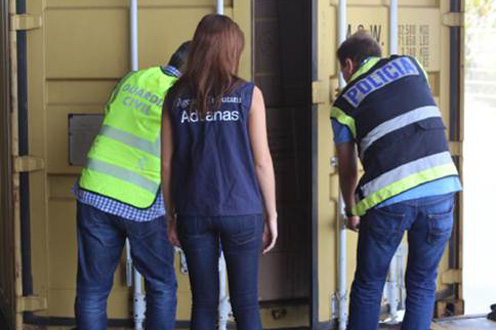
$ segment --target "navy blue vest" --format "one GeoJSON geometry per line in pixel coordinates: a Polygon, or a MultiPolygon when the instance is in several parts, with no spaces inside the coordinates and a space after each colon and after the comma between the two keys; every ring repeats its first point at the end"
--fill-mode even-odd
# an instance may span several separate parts
{"type": "Polygon", "coordinates": [[[431,94],[427,79],[422,68],[414,58],[406,56],[393,56],[385,59],[374,59],[370,68],[353,79],[342,92],[334,104],[331,117],[348,126],[354,135],[365,172],[360,181],[356,194],[357,204],[356,213],[362,215],[370,208],[392,197],[421,184],[451,175],[458,175],[449,153],[445,133],[445,129],[440,112],[431,94]]]}
{"type": "Polygon", "coordinates": [[[248,129],[248,122],[251,105],[254,84],[244,82],[235,91],[223,97],[220,109],[214,112],[210,111],[203,119],[197,112],[189,110],[192,99],[187,95],[179,95],[174,104],[170,108],[174,135],[173,178],[172,176],[174,198],[178,215],[194,216],[231,216],[236,215],[259,214],[263,213],[263,206],[261,194],[256,176],[248,129]]]}

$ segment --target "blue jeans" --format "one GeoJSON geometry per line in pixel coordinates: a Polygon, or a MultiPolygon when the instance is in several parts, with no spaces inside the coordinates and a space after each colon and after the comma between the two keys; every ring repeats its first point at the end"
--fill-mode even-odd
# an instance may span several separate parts
{"type": "Polygon", "coordinates": [[[146,222],[129,221],[117,216],[103,212],[91,206],[78,202],[77,209],[78,249],[77,295],[75,306],[77,325],[77,330],[107,330],[107,299],[113,284],[114,273],[117,267],[125,242],[126,237],[129,238],[134,266],[145,277],[146,293],[146,329],[153,330],[173,330],[175,322],[177,284],[174,268],[174,251],[168,240],[165,219],[162,217],[146,222]]]}
{"type": "Polygon", "coordinates": [[[218,270],[219,256],[219,243],[221,243],[227,266],[230,296],[232,307],[238,330],[262,330],[259,312],[258,293],[258,274],[259,260],[262,243],[263,219],[261,215],[247,215],[247,216],[213,217],[194,217],[178,216],[178,230],[179,238],[187,260],[193,297],[191,324],[191,330],[215,330],[218,314],[219,292],[219,274],[218,270]]]}
{"type": "Polygon", "coordinates": [[[351,291],[350,312],[348,330],[377,330],[379,319],[381,298],[390,262],[403,237],[405,231],[408,231],[409,250],[406,277],[407,298],[406,303],[406,313],[402,325],[402,330],[429,330],[435,301],[436,281],[439,263],[441,259],[447,242],[450,238],[453,224],[454,193],[444,195],[429,197],[406,201],[375,209],[369,210],[361,220],[358,244],[357,267],[351,291]]]}

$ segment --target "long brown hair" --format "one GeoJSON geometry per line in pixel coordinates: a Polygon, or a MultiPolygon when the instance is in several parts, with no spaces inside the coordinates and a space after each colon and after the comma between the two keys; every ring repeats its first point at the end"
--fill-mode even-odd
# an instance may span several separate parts
{"type": "Polygon", "coordinates": [[[237,76],[240,58],[244,45],[244,35],[240,28],[233,20],[226,16],[214,14],[210,14],[202,18],[196,29],[193,39],[186,69],[184,73],[172,89],[169,95],[172,99],[168,104],[173,105],[179,96],[186,91],[196,100],[191,104],[190,111],[197,110],[203,118],[208,111],[217,110],[220,106],[222,97],[230,92],[241,80],[237,76]],[[212,97],[215,101],[212,105],[212,97]]]}

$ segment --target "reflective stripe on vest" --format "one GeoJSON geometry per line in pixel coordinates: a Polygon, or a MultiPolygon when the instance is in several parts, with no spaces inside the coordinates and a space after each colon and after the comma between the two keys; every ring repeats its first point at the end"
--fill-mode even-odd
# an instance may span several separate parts
{"type": "Polygon", "coordinates": [[[106,107],[106,113],[102,127],[89,152],[87,166],[83,170],[80,182],[81,188],[109,197],[138,208],[149,208],[155,200],[160,187],[160,131],[163,100],[167,91],[177,79],[164,74],[160,67],[155,67],[148,69],[137,71],[125,77],[119,84],[113,93],[106,107]]]}
{"type": "Polygon", "coordinates": [[[425,106],[410,111],[404,114],[387,121],[376,127],[371,131],[361,140],[360,145],[360,158],[363,158],[366,150],[376,141],[387,134],[397,130],[411,124],[428,118],[437,117],[441,117],[439,109],[435,106],[425,106]]]}
{"type": "Polygon", "coordinates": [[[387,186],[358,202],[352,211],[353,214],[363,216],[367,211],[369,209],[394,196],[398,195],[400,193],[420,185],[424,183],[448,176],[453,176],[458,175],[458,171],[453,163],[432,168],[415,174],[400,181],[395,182],[388,186],[387,186]]]}
{"type": "Polygon", "coordinates": [[[332,107],[331,112],[331,119],[335,119],[336,120],[343,125],[347,126],[354,138],[356,138],[356,126],[355,121],[353,117],[349,116],[339,108],[337,107],[332,107]]]}
{"type": "Polygon", "coordinates": [[[157,138],[155,142],[151,142],[145,139],[136,136],[132,134],[111,126],[103,125],[100,134],[104,136],[108,137],[123,143],[129,146],[143,151],[153,156],[160,157],[160,137],[157,138]]]}
{"type": "Polygon", "coordinates": [[[129,182],[146,190],[150,192],[155,195],[160,185],[144,176],[138,174],[134,172],[118,166],[111,164],[95,159],[89,159],[87,169],[101,173],[129,182]]]}
{"type": "Polygon", "coordinates": [[[425,170],[429,168],[447,164],[452,164],[452,159],[449,152],[443,152],[437,154],[431,155],[405,164],[383,174],[371,181],[361,187],[362,193],[366,197],[396,181],[401,180],[411,175],[425,170]]]}

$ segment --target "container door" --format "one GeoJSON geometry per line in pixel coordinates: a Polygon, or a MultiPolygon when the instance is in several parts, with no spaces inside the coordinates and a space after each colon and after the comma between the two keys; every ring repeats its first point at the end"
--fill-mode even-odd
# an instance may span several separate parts
{"type": "MultiPolygon", "coordinates": [[[[31,281],[33,294],[46,300],[45,308],[25,316],[25,323],[74,325],[73,307],[75,295],[77,260],[76,229],[76,202],[70,190],[82,169],[86,151],[99,127],[99,120],[110,92],[118,80],[128,72],[130,66],[129,45],[129,1],[117,0],[53,0],[35,1],[27,0],[26,12],[40,18],[42,23],[39,28],[29,32],[27,36],[28,110],[28,142],[30,154],[45,161],[43,169],[29,174],[30,250],[31,281]]],[[[166,64],[173,52],[182,42],[190,39],[201,17],[215,11],[215,0],[139,0],[139,68],[166,64]]],[[[126,284],[125,260],[123,258],[114,276],[114,286],[108,302],[108,314],[111,326],[127,326],[131,317],[132,295],[126,284]]],[[[248,1],[229,1],[225,2],[225,13],[235,19],[243,30],[247,41],[251,40],[251,7],[248,1]]],[[[179,272],[178,261],[178,306],[177,317],[180,325],[189,320],[191,301],[188,276],[179,272]]],[[[248,41],[239,70],[242,77],[249,79],[251,75],[251,49],[248,41]]]]}
{"type": "MultiPolygon", "coordinates": [[[[313,329],[332,325],[337,316],[337,261],[338,227],[337,220],[339,192],[337,170],[333,161],[335,151],[333,145],[329,117],[334,88],[338,86],[338,63],[335,55],[337,48],[337,10],[339,1],[314,0],[313,17],[313,156],[313,238],[312,323],[313,329]]],[[[412,55],[419,59],[427,71],[432,91],[442,113],[446,126],[451,152],[462,175],[462,156],[463,126],[462,107],[463,91],[461,87],[463,58],[462,1],[408,0],[400,1],[398,21],[398,53],[412,55]]],[[[461,211],[463,195],[459,193],[455,213],[455,225],[452,238],[448,245],[440,267],[436,309],[436,316],[459,314],[463,312],[461,280],[462,215],[461,211]]],[[[389,54],[389,3],[377,0],[348,0],[347,15],[348,35],[360,29],[367,29],[381,45],[384,56],[389,54]]],[[[347,291],[348,295],[355,268],[356,244],[357,235],[350,232],[347,236],[347,291]]]]}
{"type": "Polygon", "coordinates": [[[336,272],[338,226],[337,219],[339,190],[336,169],[331,163],[335,153],[331,132],[330,115],[332,100],[332,92],[337,86],[337,79],[338,69],[335,55],[337,35],[337,1],[319,0],[313,0],[313,47],[312,52],[313,60],[312,74],[313,86],[312,101],[313,105],[312,114],[312,175],[313,179],[312,248],[312,297],[311,320],[312,329],[324,329],[333,327],[335,319],[332,303],[336,288],[337,270],[336,272]]]}

